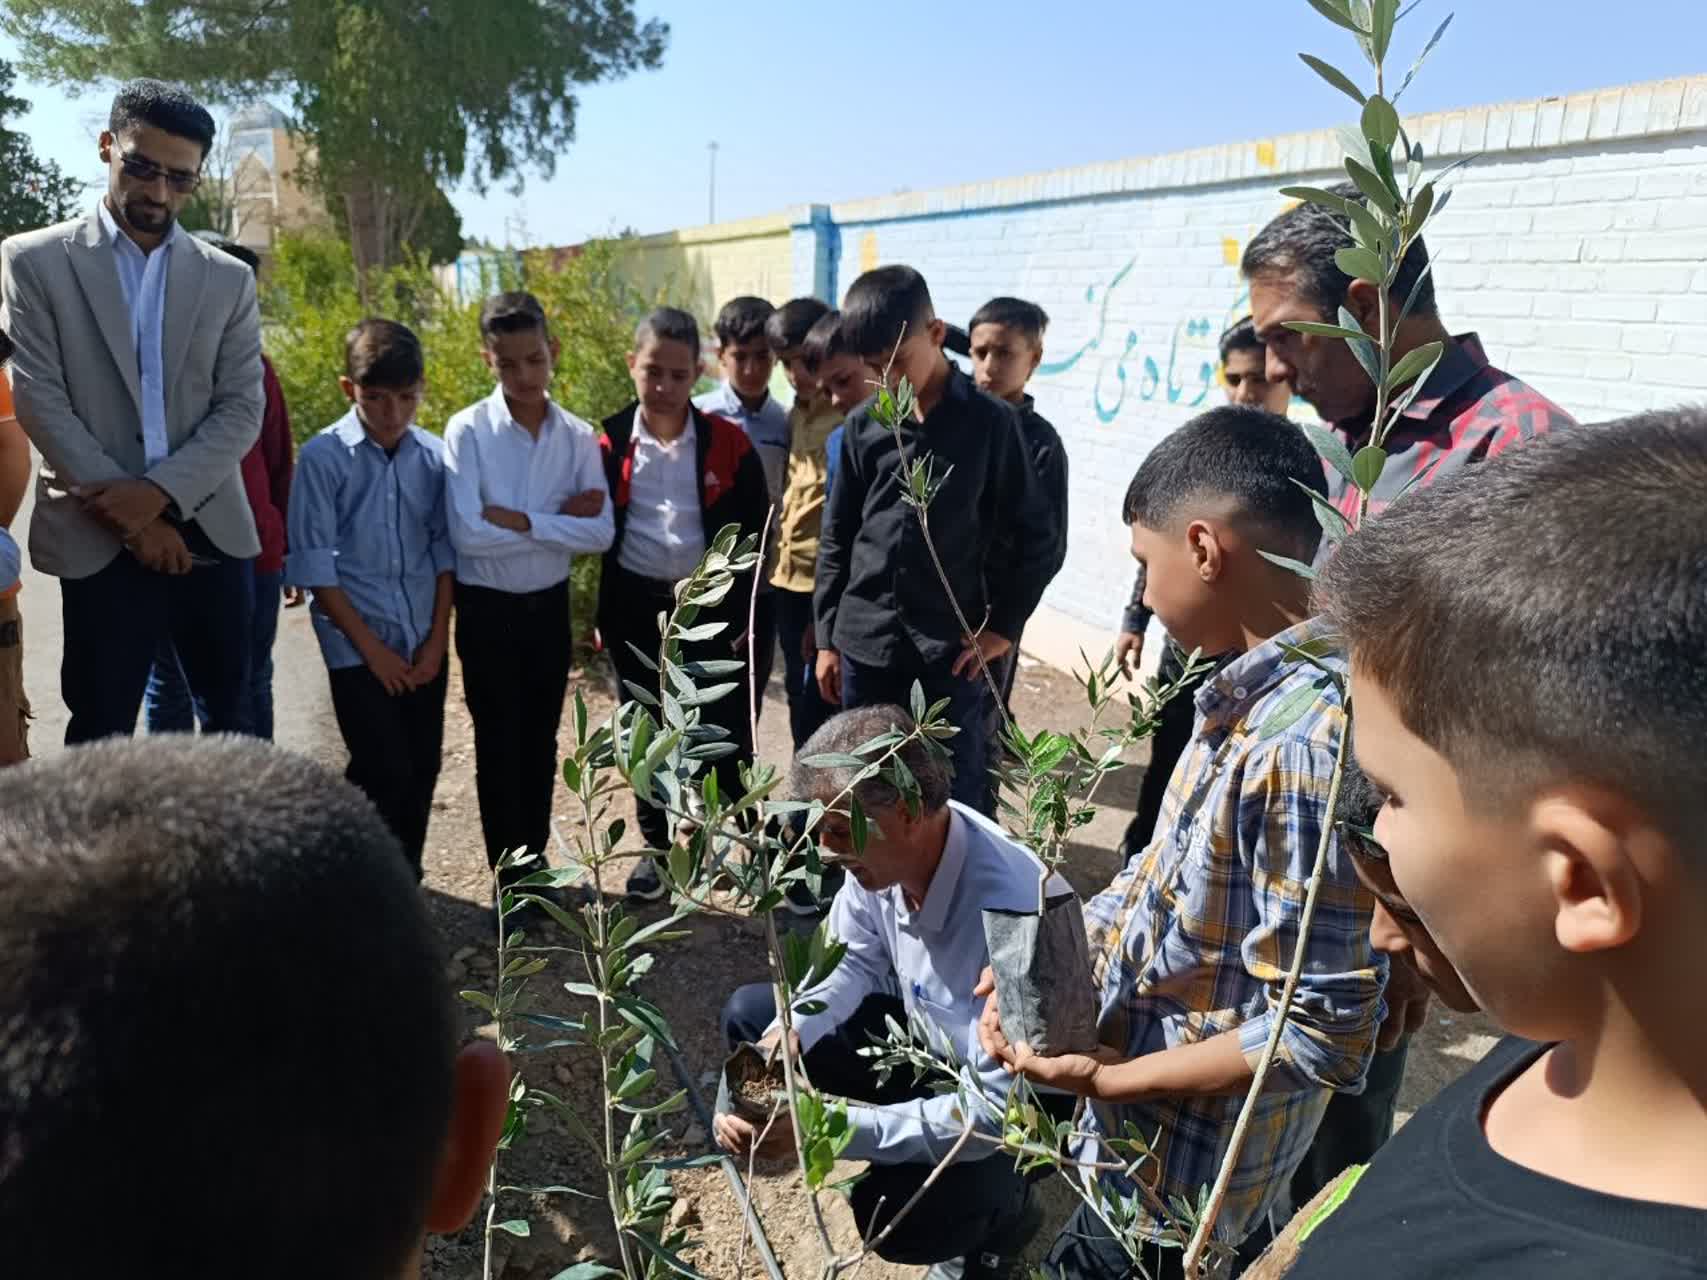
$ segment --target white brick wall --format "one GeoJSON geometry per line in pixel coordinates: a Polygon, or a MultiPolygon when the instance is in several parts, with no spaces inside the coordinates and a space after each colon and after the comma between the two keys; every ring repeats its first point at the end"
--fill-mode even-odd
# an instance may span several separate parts
{"type": "MultiPolygon", "coordinates": [[[[859,271],[859,249],[875,236],[880,262],[906,261],[925,272],[942,315],[963,324],[989,296],[1010,292],[1039,301],[1052,315],[1045,369],[1032,390],[1068,445],[1072,477],[1069,559],[1045,601],[1057,616],[1039,621],[1058,640],[1051,658],[1105,643],[1132,579],[1119,512],[1124,489],[1144,453],[1164,434],[1222,395],[1212,376],[1218,331],[1247,308],[1235,263],[1246,241],[1283,206],[1279,186],[1330,179],[1340,150],[1331,130],[832,207],[842,251],[837,277],[843,290],[859,271]]],[[[1450,178],[1454,200],[1430,234],[1441,313],[1451,329],[1478,331],[1495,363],[1526,379],[1586,422],[1707,396],[1707,80],[1706,75],[1537,102],[1482,107],[1406,121],[1434,162],[1476,149],[1482,157],[1450,178]]]]}

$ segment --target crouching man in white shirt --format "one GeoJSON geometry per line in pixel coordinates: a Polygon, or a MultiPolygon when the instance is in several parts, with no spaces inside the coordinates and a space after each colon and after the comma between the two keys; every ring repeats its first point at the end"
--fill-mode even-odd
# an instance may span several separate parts
{"type": "MultiPolygon", "coordinates": [[[[977,813],[949,800],[951,765],[915,740],[898,753],[919,786],[916,812],[885,776],[870,778],[853,789],[873,831],[857,860],[845,812],[827,814],[817,833],[822,852],[844,862],[849,875],[829,911],[829,933],[847,945],[847,953],[827,982],[801,998],[823,1003],[822,1011],[793,1019],[807,1073],[818,1091],[848,1099],[852,1139],[844,1156],[870,1162],[866,1175],[852,1188],[853,1217],[870,1239],[911,1197],[964,1131],[955,1093],[938,1095],[903,1070],[881,1085],[859,1050],[884,1037],[886,1018],[927,1031],[933,1043],[947,1043],[987,1097],[1004,1100],[1013,1080],[980,1047],[975,1029],[984,1002],[972,996],[988,957],[982,918],[983,909],[1035,910],[1040,867],[1034,856],[977,813]]],[[[990,1143],[974,1139],[879,1247],[881,1257],[905,1265],[933,1264],[931,1278],[1018,1275],[1020,1255],[1041,1224],[1042,1211],[1028,1183],[990,1143]]],[[[807,766],[812,756],[845,755],[890,730],[911,733],[913,720],[898,707],[878,705],[840,714],[823,725],[800,750],[790,781],[795,798],[834,803],[856,770],[807,766]]],[[[739,987],[724,1007],[721,1023],[728,1042],[774,1046],[781,1036],[769,983],[739,987]]],[[[716,1140],[725,1150],[745,1159],[758,1135],[753,1125],[730,1113],[715,1117],[716,1140]]],[[[763,1158],[792,1153],[791,1128],[772,1124],[758,1150],[763,1158]]],[[[994,1134],[996,1117],[979,1111],[979,1128],[994,1134]]],[[[1049,893],[1071,891],[1057,877],[1049,893]]]]}

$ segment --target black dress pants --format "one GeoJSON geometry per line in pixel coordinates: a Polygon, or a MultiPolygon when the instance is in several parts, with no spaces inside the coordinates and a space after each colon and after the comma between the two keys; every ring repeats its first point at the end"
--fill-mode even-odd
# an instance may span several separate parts
{"type": "Polygon", "coordinates": [[[443,669],[435,680],[420,688],[392,696],[365,665],[330,670],[330,686],[335,715],[350,756],[345,778],[368,796],[399,841],[418,880],[422,874],[422,856],[441,759],[447,674],[443,669]]]}

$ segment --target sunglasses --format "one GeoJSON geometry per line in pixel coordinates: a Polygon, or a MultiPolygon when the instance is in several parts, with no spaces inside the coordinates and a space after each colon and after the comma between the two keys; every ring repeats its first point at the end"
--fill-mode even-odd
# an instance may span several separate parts
{"type": "Polygon", "coordinates": [[[127,176],[144,183],[151,183],[157,180],[164,180],[173,191],[183,194],[194,192],[202,181],[201,174],[166,169],[134,153],[120,151],[119,156],[121,167],[127,176]]]}
{"type": "Polygon", "coordinates": [[[1422,918],[1405,902],[1393,879],[1387,852],[1375,838],[1371,828],[1340,818],[1335,824],[1342,846],[1349,855],[1359,879],[1390,915],[1397,921],[1425,928],[1422,918]]]}

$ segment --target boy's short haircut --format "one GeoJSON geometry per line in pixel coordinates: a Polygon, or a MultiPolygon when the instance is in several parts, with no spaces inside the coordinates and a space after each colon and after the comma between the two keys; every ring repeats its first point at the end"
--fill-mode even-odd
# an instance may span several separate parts
{"type": "Polygon", "coordinates": [[[1266,345],[1257,334],[1252,316],[1247,314],[1235,322],[1222,333],[1219,339],[1219,354],[1221,363],[1225,364],[1230,355],[1236,351],[1251,350],[1266,353],[1266,345]]]}
{"type": "Polygon", "coordinates": [[[483,343],[489,346],[499,336],[536,330],[542,333],[548,332],[548,322],[542,305],[533,294],[522,291],[508,291],[488,297],[482,307],[479,319],[479,327],[483,343]]]}
{"type": "MultiPolygon", "coordinates": [[[[1315,304],[1321,314],[1332,318],[1345,299],[1352,277],[1339,267],[1335,254],[1341,249],[1355,247],[1343,213],[1323,205],[1302,201],[1271,220],[1245,248],[1240,273],[1249,281],[1268,274],[1292,276],[1299,296],[1315,304]]],[[[1435,316],[1436,303],[1432,273],[1425,274],[1430,259],[1423,238],[1417,237],[1405,255],[1389,294],[1401,300],[1410,298],[1415,287],[1414,315],[1435,316]]],[[[1367,198],[1351,183],[1340,183],[1327,190],[1345,200],[1366,206],[1367,198]]]]}
{"type": "Polygon", "coordinates": [[[346,375],[356,386],[400,390],[418,387],[424,380],[424,356],[420,340],[412,330],[398,322],[377,318],[368,318],[357,324],[346,337],[346,375]]]}
{"type": "Polygon", "coordinates": [[[772,351],[778,355],[801,349],[812,326],[832,309],[818,298],[803,297],[791,300],[773,312],[765,323],[765,333],[772,351]]]}
{"type": "Polygon", "coordinates": [[[1049,319],[1046,312],[1037,304],[1016,297],[1002,296],[991,299],[977,310],[968,326],[968,334],[974,331],[982,324],[997,324],[1014,330],[1024,335],[1035,348],[1041,349],[1049,319]]]}
{"type": "Polygon", "coordinates": [[[697,361],[701,348],[700,332],[697,322],[690,313],[674,307],[658,307],[641,320],[636,328],[634,342],[636,352],[651,340],[680,342],[692,347],[697,361]]]}
{"type": "Polygon", "coordinates": [[[1318,454],[1304,433],[1286,418],[1252,407],[1225,405],[1204,412],[1169,435],[1148,454],[1128,488],[1123,507],[1124,521],[1164,532],[1201,502],[1221,498],[1236,502],[1240,519],[1254,525],[1253,532],[1269,542],[1263,549],[1290,554],[1306,563],[1313,559],[1322,534],[1310,493],[1326,497],[1325,473],[1318,454]]]}
{"type": "Polygon", "coordinates": [[[730,347],[766,337],[768,322],[777,309],[769,301],[755,296],[741,296],[728,301],[720,310],[715,322],[714,329],[721,347],[730,347]]]}
{"type": "Polygon", "coordinates": [[[801,346],[801,354],[809,371],[815,373],[831,359],[851,353],[847,340],[843,313],[837,310],[829,310],[812,324],[801,346]]]}
{"type": "Polygon", "coordinates": [[[157,128],[168,134],[198,142],[205,160],[214,142],[216,129],[212,116],[184,85],[148,78],[138,78],[121,85],[113,100],[108,117],[108,131],[118,135],[140,124],[157,128]]]}
{"type": "Polygon", "coordinates": [[[851,353],[868,360],[886,359],[903,337],[918,333],[935,315],[930,293],[924,277],[914,268],[902,264],[876,268],[860,276],[849,289],[842,308],[844,338],[851,353]]]}
{"type": "Polygon", "coordinates": [[[449,1126],[458,1031],[438,940],[401,851],[375,810],[353,787],[312,761],[254,740],[171,737],[103,742],[0,771],[0,1157],[0,1232],[9,1275],[55,1275],[88,1225],[91,1204],[140,1275],[362,1280],[399,1274],[420,1237],[449,1126]]]}
{"type": "Polygon", "coordinates": [[[1685,407],[1636,415],[1611,424],[1545,436],[1406,496],[1344,541],[1317,581],[1316,602],[1346,638],[1352,663],[1391,698],[1408,729],[1451,762],[1470,802],[1501,802],[1558,782],[1597,783],[1635,800],[1678,841],[1700,850],[1707,826],[1699,759],[1707,731],[1707,505],[1707,408],[1685,407]]]}

